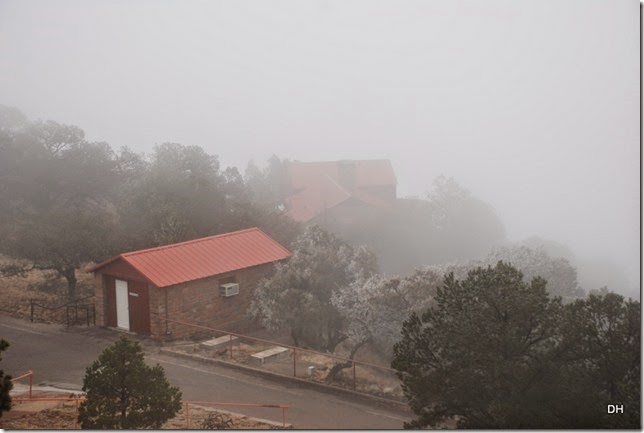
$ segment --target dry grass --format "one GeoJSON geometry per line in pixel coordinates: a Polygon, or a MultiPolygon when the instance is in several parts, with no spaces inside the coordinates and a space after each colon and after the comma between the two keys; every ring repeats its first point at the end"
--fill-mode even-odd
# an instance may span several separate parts
{"type": "MultiPolygon", "coordinates": [[[[402,400],[404,397],[399,379],[395,376],[394,372],[386,369],[357,364],[355,369],[356,377],[356,391],[381,397],[402,400]]],[[[205,350],[200,347],[199,343],[186,342],[173,344],[173,350],[178,352],[242,364],[249,364],[250,355],[260,352],[274,346],[260,343],[254,344],[241,343],[233,346],[233,357],[230,356],[230,347],[226,345],[214,350],[205,350]]],[[[327,377],[332,367],[339,361],[327,355],[320,353],[303,352],[297,352],[297,358],[299,378],[308,366],[314,366],[313,374],[307,378],[319,383],[329,384],[327,377]]],[[[292,375],[292,353],[290,361],[270,361],[259,368],[287,375],[292,375]]],[[[330,384],[353,390],[353,368],[348,368],[341,371],[330,384]]],[[[358,361],[369,362],[375,365],[386,366],[387,364],[378,354],[365,347],[361,356],[358,361]]],[[[341,347],[339,356],[348,356],[341,347]]]]}
{"type": "MultiPolygon", "coordinates": [[[[30,301],[34,300],[38,305],[53,306],[58,306],[67,302],[67,285],[65,280],[59,277],[55,271],[32,270],[21,276],[0,276],[0,309],[5,312],[15,317],[30,320],[31,314],[30,301]]],[[[54,312],[35,307],[35,320],[50,323],[64,323],[65,313],[62,309],[54,312]]],[[[93,276],[77,271],[77,291],[79,298],[93,294],[93,276]]],[[[12,260],[4,256],[0,256],[0,265],[10,264],[12,260]]]]}

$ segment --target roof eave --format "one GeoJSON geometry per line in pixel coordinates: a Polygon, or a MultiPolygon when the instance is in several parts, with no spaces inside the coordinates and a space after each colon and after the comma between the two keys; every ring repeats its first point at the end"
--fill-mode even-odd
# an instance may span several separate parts
{"type": "Polygon", "coordinates": [[[99,269],[119,259],[123,258],[121,254],[118,254],[120,255],[114,256],[100,263],[88,266],[82,270],[82,272],[89,273],[94,273],[99,269]]]}

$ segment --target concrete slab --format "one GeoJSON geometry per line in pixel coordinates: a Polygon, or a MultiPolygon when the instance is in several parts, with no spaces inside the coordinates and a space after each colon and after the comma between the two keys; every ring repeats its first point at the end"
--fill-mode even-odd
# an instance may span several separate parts
{"type": "Polygon", "coordinates": [[[278,346],[276,346],[271,348],[251,355],[250,360],[252,365],[262,365],[266,362],[271,361],[288,358],[290,353],[290,349],[278,346]]]}
{"type": "Polygon", "coordinates": [[[205,341],[199,344],[200,348],[204,350],[211,351],[220,349],[228,347],[231,343],[231,340],[233,345],[239,345],[239,341],[238,337],[229,335],[225,335],[220,337],[205,341]]]}

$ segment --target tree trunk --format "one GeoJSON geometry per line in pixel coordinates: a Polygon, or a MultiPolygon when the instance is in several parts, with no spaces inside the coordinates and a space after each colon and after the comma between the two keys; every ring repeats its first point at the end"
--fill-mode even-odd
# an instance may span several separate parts
{"type": "Polygon", "coordinates": [[[75,300],[77,295],[76,290],[77,279],[75,273],[75,267],[66,267],[59,271],[62,276],[67,280],[68,290],[68,297],[70,301],[75,300]]]}
{"type": "Polygon", "coordinates": [[[349,358],[351,360],[340,363],[334,364],[326,378],[326,382],[330,383],[334,382],[337,378],[338,374],[344,369],[352,367],[353,363],[352,361],[356,355],[357,351],[369,341],[369,339],[360,342],[354,346],[350,353],[349,358]]]}
{"type": "Polygon", "coordinates": [[[129,428],[127,416],[127,411],[129,404],[129,400],[126,388],[124,386],[121,390],[120,401],[119,400],[121,410],[120,417],[120,429],[127,429],[129,428]]]}
{"type": "Polygon", "coordinates": [[[298,333],[295,329],[291,329],[291,335],[294,345],[294,346],[299,347],[299,331],[298,333]]]}

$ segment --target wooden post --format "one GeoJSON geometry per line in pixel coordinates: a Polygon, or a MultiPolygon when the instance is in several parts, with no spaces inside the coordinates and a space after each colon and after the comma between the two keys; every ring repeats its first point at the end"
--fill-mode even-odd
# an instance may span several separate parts
{"type": "Polygon", "coordinates": [[[33,377],[33,373],[30,369],[29,374],[29,397],[31,400],[32,396],[32,389],[33,377]]]}
{"type": "Polygon", "coordinates": [[[186,421],[186,429],[188,429],[190,428],[190,424],[189,407],[189,403],[185,403],[186,421]]]}
{"type": "Polygon", "coordinates": [[[285,417],[285,412],[286,408],[284,407],[282,407],[282,412],[283,424],[283,428],[285,428],[286,422],[285,424],[286,415],[285,417]]]}
{"type": "Polygon", "coordinates": [[[230,355],[231,361],[233,358],[233,347],[232,338],[232,334],[229,334],[229,341],[230,355]]]}
{"type": "Polygon", "coordinates": [[[296,350],[297,349],[293,348],[293,376],[296,377],[296,350]]]}
{"type": "Polygon", "coordinates": [[[32,299],[30,299],[30,315],[31,321],[33,324],[34,318],[34,300],[32,299]]]}

